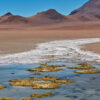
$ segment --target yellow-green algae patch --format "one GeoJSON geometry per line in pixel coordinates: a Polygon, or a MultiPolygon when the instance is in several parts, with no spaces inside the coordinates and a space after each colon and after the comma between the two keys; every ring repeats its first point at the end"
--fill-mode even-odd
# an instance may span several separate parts
{"type": "Polygon", "coordinates": [[[60,79],[57,77],[50,76],[46,75],[46,76],[38,78],[34,78],[34,77],[27,79],[18,79],[10,80],[11,84],[10,82],[10,85],[15,86],[33,86],[35,84],[33,83],[37,83],[34,81],[41,81],[39,82],[46,81],[52,81],[60,79]]]}
{"type": "Polygon", "coordinates": [[[64,84],[75,83],[75,81],[73,80],[69,80],[68,76],[66,80],[62,80],[58,79],[50,81],[39,83],[34,83],[33,88],[36,89],[50,89],[61,88],[60,85],[60,84],[64,84]]]}
{"type": "Polygon", "coordinates": [[[75,73],[86,74],[96,74],[100,73],[100,70],[77,70],[79,71],[75,71],[75,73]]]}
{"type": "Polygon", "coordinates": [[[0,100],[15,100],[12,98],[8,97],[6,98],[0,98],[0,100]]]}
{"type": "Polygon", "coordinates": [[[9,85],[14,86],[30,86],[34,88],[35,89],[51,89],[60,88],[60,85],[57,83],[47,81],[49,82],[41,82],[43,81],[39,82],[38,81],[36,82],[32,81],[28,80],[30,81],[22,79],[20,80],[22,81],[18,81],[18,80],[15,82],[11,82],[11,84],[9,85]]]}
{"type": "Polygon", "coordinates": [[[0,90],[6,88],[5,86],[0,85],[0,90]]]}
{"type": "Polygon", "coordinates": [[[60,78],[56,77],[45,75],[44,77],[36,78],[33,77],[28,79],[18,79],[10,80],[11,84],[10,82],[10,85],[15,86],[32,86],[35,80],[36,81],[51,81],[58,80],[60,78]]]}
{"type": "Polygon", "coordinates": [[[26,97],[22,98],[22,100],[35,100],[33,98],[29,97],[26,97]]]}
{"type": "Polygon", "coordinates": [[[56,72],[59,71],[64,69],[58,68],[56,67],[65,67],[65,65],[52,65],[42,64],[40,67],[36,68],[28,69],[28,71],[33,72],[37,71],[40,72],[56,72]]]}
{"type": "Polygon", "coordinates": [[[72,83],[76,82],[73,80],[69,80],[69,78],[68,78],[65,80],[60,80],[60,78],[46,75],[46,76],[38,78],[34,78],[34,77],[27,79],[18,79],[10,80],[11,83],[9,84],[12,86],[30,86],[34,88],[35,89],[50,89],[61,88],[60,85],[61,84],[65,84],[72,83]]]}
{"type": "Polygon", "coordinates": [[[37,75],[41,75],[41,73],[39,72],[35,72],[32,74],[37,75]]]}
{"type": "Polygon", "coordinates": [[[50,65],[46,64],[41,64],[42,68],[43,66],[52,67],[65,67],[67,65],[56,65],[58,64],[54,65],[50,65]]]}
{"type": "Polygon", "coordinates": [[[59,80],[61,78],[57,77],[51,76],[48,75],[43,76],[45,77],[35,78],[34,81],[48,81],[59,80]]]}
{"type": "Polygon", "coordinates": [[[49,93],[40,94],[36,93],[29,95],[32,97],[42,98],[45,97],[51,96],[55,95],[51,92],[47,92],[49,93]]]}
{"type": "Polygon", "coordinates": [[[52,89],[61,88],[60,84],[59,83],[49,82],[41,82],[43,83],[34,82],[32,87],[34,88],[32,89],[52,89]]]}
{"type": "Polygon", "coordinates": [[[64,84],[75,83],[77,81],[72,80],[66,81],[68,80],[57,80],[54,82],[64,84]]]}
{"type": "Polygon", "coordinates": [[[80,66],[74,67],[67,67],[70,69],[80,69],[85,70],[90,69],[94,69],[96,68],[91,65],[92,64],[86,63],[81,63],[80,66]]]}

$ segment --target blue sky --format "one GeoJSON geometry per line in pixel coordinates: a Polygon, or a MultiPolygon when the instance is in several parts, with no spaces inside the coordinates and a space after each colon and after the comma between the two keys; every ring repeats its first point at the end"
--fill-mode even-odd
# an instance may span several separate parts
{"type": "Polygon", "coordinates": [[[10,12],[14,14],[15,15],[19,15],[27,17],[30,16],[34,15],[39,12],[44,11],[48,9],[55,9],[59,12],[65,15],[67,15],[72,11],[75,9],[76,9],[82,6],[85,2],[90,1],[88,0],[0,0],[0,16],[8,12],[10,12]]]}

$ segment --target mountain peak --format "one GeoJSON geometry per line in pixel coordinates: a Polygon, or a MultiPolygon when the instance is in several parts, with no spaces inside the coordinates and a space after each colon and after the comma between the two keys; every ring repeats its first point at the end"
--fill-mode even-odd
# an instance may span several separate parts
{"type": "Polygon", "coordinates": [[[59,13],[54,9],[50,9],[46,11],[43,13],[52,14],[59,13]]]}
{"type": "Polygon", "coordinates": [[[3,15],[4,16],[13,16],[13,14],[9,12],[3,15]]]}
{"type": "Polygon", "coordinates": [[[73,11],[72,11],[70,15],[97,15],[98,16],[99,15],[100,17],[100,0],[90,0],[81,7],[80,8],[73,11]]]}
{"type": "Polygon", "coordinates": [[[46,11],[44,11],[42,12],[37,14],[36,16],[40,17],[44,17],[54,20],[60,20],[65,19],[65,16],[61,14],[54,9],[50,9],[46,11]]]}

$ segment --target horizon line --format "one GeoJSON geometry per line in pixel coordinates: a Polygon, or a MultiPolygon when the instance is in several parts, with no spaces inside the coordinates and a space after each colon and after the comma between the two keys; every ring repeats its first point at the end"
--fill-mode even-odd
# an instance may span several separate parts
{"type": "Polygon", "coordinates": [[[66,15],[61,13],[55,9],[51,8],[50,9],[44,10],[40,12],[38,12],[35,14],[29,16],[25,16],[18,14],[13,14],[13,13],[8,11],[7,13],[0,15],[0,17],[1,17],[9,13],[10,14],[14,16],[18,16],[27,17],[25,18],[29,17],[34,16],[40,13],[45,12],[50,10],[54,10],[60,14],[66,16],[70,15],[72,11],[68,14],[66,14],[66,15]]]}

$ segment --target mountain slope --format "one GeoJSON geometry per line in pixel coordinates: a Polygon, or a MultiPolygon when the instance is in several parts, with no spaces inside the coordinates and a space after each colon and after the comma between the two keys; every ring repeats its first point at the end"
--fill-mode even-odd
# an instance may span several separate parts
{"type": "Polygon", "coordinates": [[[26,24],[30,22],[29,19],[26,18],[21,16],[16,15],[16,16],[10,13],[8,13],[0,17],[0,23],[5,24],[10,24],[8,23],[13,24],[26,24]]]}
{"type": "Polygon", "coordinates": [[[75,9],[72,13],[71,11],[71,15],[91,15],[94,16],[92,15],[97,16],[99,17],[100,15],[100,0],[90,0],[80,8],[76,10],[75,9]]]}
{"type": "Polygon", "coordinates": [[[55,10],[53,9],[49,9],[49,10],[36,14],[35,16],[27,17],[17,16],[19,15],[16,16],[10,13],[8,13],[0,17],[0,23],[3,24],[10,24],[8,23],[13,24],[26,24],[35,25],[39,25],[43,24],[41,25],[47,24],[51,24],[65,21],[67,19],[66,16],[63,15],[59,13],[55,10]]]}
{"type": "Polygon", "coordinates": [[[40,18],[45,18],[51,20],[63,20],[67,18],[63,15],[59,13],[55,10],[53,9],[49,9],[49,10],[42,12],[39,13],[34,16],[30,17],[33,18],[35,17],[40,18]]]}
{"type": "Polygon", "coordinates": [[[66,16],[63,15],[59,13],[55,10],[53,9],[49,9],[49,10],[42,12],[39,13],[34,16],[29,17],[29,18],[33,23],[34,24],[38,24],[36,25],[41,24],[50,24],[62,22],[67,20],[66,16]]]}
{"type": "Polygon", "coordinates": [[[0,17],[0,24],[27,24],[35,26],[44,25],[54,24],[58,23],[69,22],[73,22],[73,21],[75,22],[80,21],[84,22],[85,21],[96,21],[100,20],[100,0],[89,0],[88,2],[78,9],[75,10],[71,12],[72,13],[68,16],[65,16],[56,11],[57,10],[52,9],[46,10],[48,11],[41,12],[33,16],[29,17],[16,16],[10,13],[5,14],[5,15],[0,17]]]}

